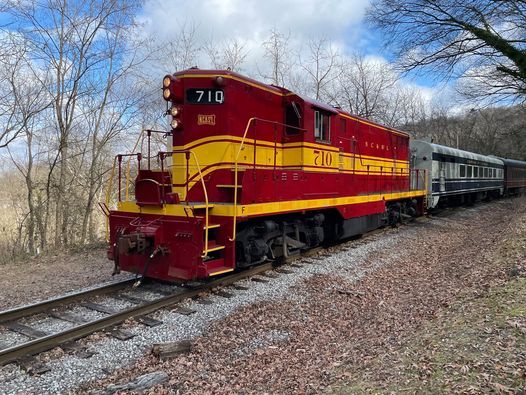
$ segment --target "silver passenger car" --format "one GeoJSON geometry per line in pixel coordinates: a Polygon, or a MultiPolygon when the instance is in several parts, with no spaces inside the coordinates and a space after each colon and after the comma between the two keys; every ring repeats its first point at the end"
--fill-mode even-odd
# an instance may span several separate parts
{"type": "Polygon", "coordinates": [[[411,154],[411,165],[413,169],[427,170],[428,178],[428,208],[434,208],[440,203],[453,200],[459,203],[470,203],[491,196],[501,196],[504,189],[504,162],[497,158],[478,154],[418,140],[412,140],[410,144],[411,154]]]}

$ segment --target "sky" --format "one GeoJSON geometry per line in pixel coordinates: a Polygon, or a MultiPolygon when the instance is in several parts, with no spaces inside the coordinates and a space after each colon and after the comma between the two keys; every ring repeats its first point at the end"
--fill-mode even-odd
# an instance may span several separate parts
{"type": "MultiPolygon", "coordinates": [[[[322,1],[296,0],[204,0],[197,1],[182,0],[147,0],[139,19],[143,24],[146,32],[162,40],[169,40],[177,35],[183,25],[194,26],[200,39],[208,40],[212,38],[217,42],[234,39],[242,41],[249,54],[243,68],[250,70],[257,68],[264,62],[262,44],[269,36],[272,28],[285,33],[290,33],[292,46],[301,47],[309,40],[323,37],[331,41],[344,56],[356,53],[389,62],[393,61],[393,55],[384,47],[381,33],[375,30],[366,23],[365,16],[370,0],[326,0],[322,1]]],[[[420,90],[429,101],[436,96],[443,95],[448,88],[430,75],[414,75],[404,76],[404,83],[420,90]]],[[[207,62],[203,60],[199,66],[207,62]]]]}
{"type": "Polygon", "coordinates": [[[281,31],[289,30],[300,37],[323,36],[334,39],[353,39],[355,34],[360,30],[365,12],[369,2],[362,0],[324,0],[323,2],[299,0],[203,0],[197,1],[174,0],[148,0],[145,5],[143,14],[144,18],[154,22],[151,27],[162,35],[169,35],[171,29],[177,29],[179,24],[192,21],[206,33],[213,34],[219,39],[226,38],[240,38],[250,41],[264,40],[270,29],[274,27],[281,31]]]}
{"type": "MultiPolygon", "coordinates": [[[[195,28],[199,42],[212,40],[217,43],[233,39],[241,41],[248,54],[243,69],[253,76],[258,75],[256,71],[268,63],[263,58],[264,49],[261,44],[267,40],[272,29],[290,35],[291,46],[299,52],[306,49],[306,43],[311,39],[326,38],[344,56],[359,53],[377,61],[394,62],[393,56],[383,44],[383,38],[380,32],[376,31],[366,23],[365,16],[370,0],[326,0],[322,1],[302,0],[146,0],[137,20],[141,23],[144,34],[162,42],[176,39],[183,26],[195,28]]],[[[420,90],[428,100],[444,91],[444,86],[431,75],[414,75],[404,76],[404,83],[420,90]]],[[[199,67],[206,68],[211,63],[206,59],[202,59],[197,62],[199,67]]],[[[171,73],[177,70],[163,70],[171,73]]]]}

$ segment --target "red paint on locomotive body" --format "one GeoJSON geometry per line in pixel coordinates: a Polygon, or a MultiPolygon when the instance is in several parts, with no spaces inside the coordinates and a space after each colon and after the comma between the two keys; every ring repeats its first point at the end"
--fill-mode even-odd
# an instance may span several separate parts
{"type": "Polygon", "coordinates": [[[409,138],[407,134],[351,115],[333,107],[298,95],[283,88],[267,85],[228,71],[207,71],[191,69],[166,77],[163,95],[173,106],[172,137],[174,147],[160,159],[170,156],[172,162],[163,166],[164,173],[158,176],[143,172],[136,182],[136,190],[140,192],[135,202],[119,202],[118,209],[110,212],[110,255],[122,269],[165,280],[189,280],[222,273],[236,268],[236,226],[257,218],[291,215],[307,215],[311,212],[336,212],[342,220],[384,214],[387,202],[416,199],[421,208],[426,188],[417,178],[417,187],[412,186],[409,164],[409,138]],[[145,224],[152,223],[157,233],[144,231],[145,224]]]}

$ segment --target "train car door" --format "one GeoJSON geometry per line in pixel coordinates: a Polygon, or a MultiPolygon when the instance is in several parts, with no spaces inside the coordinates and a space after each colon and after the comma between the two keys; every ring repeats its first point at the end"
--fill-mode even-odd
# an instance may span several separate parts
{"type": "Polygon", "coordinates": [[[441,192],[445,192],[446,190],[446,174],[445,163],[441,161],[439,161],[439,191],[441,192]]]}

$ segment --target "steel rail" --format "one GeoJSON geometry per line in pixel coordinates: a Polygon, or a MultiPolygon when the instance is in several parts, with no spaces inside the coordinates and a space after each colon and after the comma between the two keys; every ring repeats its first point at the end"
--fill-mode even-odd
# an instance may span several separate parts
{"type": "Polygon", "coordinates": [[[0,324],[6,322],[11,321],[43,312],[55,307],[62,306],[81,299],[94,295],[100,295],[123,289],[136,281],[136,279],[132,278],[130,279],[124,280],[103,285],[102,286],[81,291],[38,302],[34,304],[27,305],[0,312],[0,324]]]}
{"type": "Polygon", "coordinates": [[[67,330],[53,334],[5,349],[0,350],[0,366],[1,366],[28,356],[40,353],[51,349],[67,342],[79,339],[95,332],[109,328],[121,323],[130,318],[151,313],[160,309],[177,303],[185,299],[195,297],[204,291],[210,290],[215,287],[229,285],[240,280],[272,269],[273,263],[267,263],[218,279],[209,282],[173,295],[169,295],[148,303],[133,307],[94,321],[79,325],[67,330]]]}

